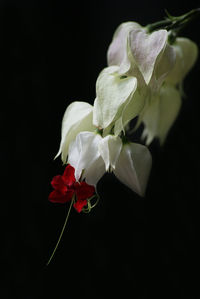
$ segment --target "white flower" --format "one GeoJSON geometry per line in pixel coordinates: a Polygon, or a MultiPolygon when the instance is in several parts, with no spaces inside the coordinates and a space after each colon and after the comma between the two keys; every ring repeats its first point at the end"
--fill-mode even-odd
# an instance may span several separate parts
{"type": "Polygon", "coordinates": [[[114,172],[115,176],[124,184],[141,196],[144,196],[152,164],[152,160],[151,155],[147,147],[143,145],[134,143],[126,143],[123,147],[116,164],[114,172]]]}
{"type": "Polygon", "coordinates": [[[110,66],[112,67],[105,68],[100,74],[97,80],[96,85],[96,89],[97,97],[94,102],[93,119],[93,124],[99,128],[106,129],[104,132],[109,133],[112,127],[114,126],[114,134],[118,136],[121,131],[124,131],[124,128],[129,121],[140,114],[144,106],[147,92],[147,88],[144,87],[139,89],[137,85],[137,81],[136,77],[130,76],[123,76],[119,74],[119,66],[110,66]]]}
{"type": "MultiPolygon", "coordinates": [[[[175,42],[170,46],[168,42],[168,37],[170,33],[163,29],[155,31],[150,34],[146,32],[146,28],[132,22],[128,22],[120,25],[116,31],[107,53],[108,65],[119,65],[118,73],[137,77],[137,89],[134,95],[135,98],[141,95],[141,90],[146,90],[143,110],[139,114],[137,126],[143,121],[145,128],[141,137],[146,138],[146,144],[149,145],[155,137],[159,138],[161,144],[163,144],[169,131],[175,120],[180,110],[181,104],[181,90],[177,88],[181,85],[183,80],[194,64],[197,58],[198,52],[196,44],[187,38],[176,38],[175,42]]],[[[125,128],[125,125],[133,118],[126,116],[135,110],[131,106],[131,101],[127,101],[122,112],[120,117],[116,120],[114,131],[116,135],[125,128]]],[[[138,99],[135,103],[139,103],[138,99]]]]}
{"type": "Polygon", "coordinates": [[[117,136],[109,135],[103,138],[98,134],[95,134],[91,132],[82,132],[77,135],[76,140],[71,143],[69,149],[68,161],[75,169],[75,176],[77,181],[85,179],[88,184],[96,185],[98,181],[106,171],[113,171],[113,172],[119,180],[134,191],[141,196],[144,196],[147,183],[151,167],[152,160],[151,159],[151,155],[147,147],[139,144],[132,143],[122,144],[122,140],[117,136]]]}
{"type": "Polygon", "coordinates": [[[104,137],[99,144],[99,151],[104,161],[106,169],[106,171],[113,171],[114,169],[122,149],[122,141],[120,137],[111,135],[107,135],[109,136],[104,137]]]}
{"type": "Polygon", "coordinates": [[[67,108],[64,114],[62,122],[61,139],[60,147],[58,153],[56,157],[60,155],[62,152],[62,156],[61,157],[63,162],[65,164],[68,153],[68,148],[70,143],[74,140],[76,136],[79,132],[87,130],[88,131],[92,131],[96,130],[92,123],[93,111],[93,106],[85,102],[72,102],[67,108]]]}
{"type": "Polygon", "coordinates": [[[139,86],[144,84],[144,82],[148,85],[150,84],[154,89],[158,89],[167,75],[174,66],[176,54],[172,46],[168,45],[168,32],[162,29],[155,31],[150,34],[146,32],[146,28],[142,27],[138,24],[133,22],[127,22],[129,23],[124,23],[119,26],[114,35],[113,40],[109,47],[107,54],[108,65],[117,65],[120,67],[119,72],[121,74],[125,74],[137,77],[139,86]]]}
{"type": "Polygon", "coordinates": [[[139,116],[142,112],[145,106],[149,99],[149,89],[148,89],[144,87],[142,90],[137,89],[136,91],[130,99],[125,104],[121,113],[121,114],[115,122],[114,127],[114,133],[115,135],[119,135],[122,130],[125,134],[125,128],[128,123],[137,116],[139,116]]]}
{"type": "Polygon", "coordinates": [[[176,60],[174,68],[170,71],[168,75],[165,79],[163,84],[157,92],[152,93],[151,97],[149,101],[140,116],[140,120],[142,120],[145,126],[142,137],[146,139],[146,144],[149,145],[155,137],[159,138],[161,145],[163,144],[166,138],[169,131],[177,117],[179,113],[181,106],[181,94],[182,90],[177,85],[182,83],[183,80],[194,64],[197,58],[198,52],[197,47],[195,43],[186,38],[177,38],[173,46],[176,53],[176,60]]]}
{"type": "Polygon", "coordinates": [[[190,71],[197,59],[198,53],[198,48],[196,44],[188,38],[178,37],[175,42],[174,41],[173,47],[176,53],[176,60],[174,68],[172,69],[165,80],[168,83],[174,84],[175,85],[181,82],[185,77],[189,71],[190,71]]]}
{"type": "Polygon", "coordinates": [[[82,180],[85,179],[87,183],[91,185],[95,185],[105,172],[105,164],[100,154],[99,149],[99,144],[102,138],[99,134],[95,134],[91,132],[80,132],[77,136],[75,140],[71,143],[69,147],[68,162],[70,164],[75,168],[75,177],[77,181],[81,178],[82,180]]]}
{"type": "Polygon", "coordinates": [[[117,136],[108,135],[107,137],[103,138],[99,146],[99,149],[106,166],[106,170],[110,169],[120,181],[141,196],[144,196],[150,172],[152,164],[152,160],[151,155],[147,147],[140,144],[134,143],[128,143],[122,144],[121,139],[117,136]]]}
{"type": "Polygon", "coordinates": [[[125,73],[127,72],[127,68],[131,67],[130,66],[130,62],[129,61],[127,47],[128,43],[129,33],[133,30],[142,29],[142,26],[135,22],[125,22],[120,25],[116,30],[114,34],[112,42],[109,47],[107,53],[107,58],[108,64],[109,66],[116,65],[120,67],[120,74],[125,73]]]}
{"type": "Polygon", "coordinates": [[[142,136],[142,138],[146,138],[146,144],[149,145],[155,137],[159,138],[161,145],[163,144],[170,129],[174,122],[180,110],[181,104],[181,98],[180,91],[176,89],[173,85],[165,84],[160,88],[160,92],[156,96],[152,97],[143,112],[141,118],[145,126],[142,136]]]}
{"type": "Polygon", "coordinates": [[[97,79],[96,86],[96,91],[97,97],[94,103],[93,122],[95,126],[105,129],[117,119],[121,113],[126,102],[131,98],[135,91],[137,87],[137,79],[134,77],[123,77],[118,74],[119,66],[113,66],[104,69],[100,74],[97,79]]]}

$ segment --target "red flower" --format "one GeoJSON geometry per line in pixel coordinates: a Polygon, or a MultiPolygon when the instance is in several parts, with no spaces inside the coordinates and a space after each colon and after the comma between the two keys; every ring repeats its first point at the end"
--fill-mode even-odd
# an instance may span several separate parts
{"type": "Polygon", "coordinates": [[[94,194],[95,190],[94,186],[89,185],[85,182],[76,182],[75,176],[74,175],[75,169],[69,164],[68,164],[65,169],[63,175],[58,175],[53,178],[51,184],[54,189],[55,190],[51,192],[49,196],[49,200],[52,202],[57,203],[65,203],[71,200],[74,194],[76,195],[76,201],[73,206],[79,212],[81,212],[84,206],[87,205],[87,199],[91,197],[94,194]]]}

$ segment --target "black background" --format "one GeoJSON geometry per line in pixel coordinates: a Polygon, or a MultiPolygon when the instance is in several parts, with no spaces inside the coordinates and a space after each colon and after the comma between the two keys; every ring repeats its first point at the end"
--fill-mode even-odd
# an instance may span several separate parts
{"type": "MultiPolygon", "coordinates": [[[[185,81],[185,91],[187,95],[178,118],[166,141],[165,146],[161,149],[155,141],[150,148],[153,156],[153,166],[145,198],[141,199],[118,181],[111,175],[105,175],[99,183],[98,188],[101,200],[98,206],[89,214],[71,213],[68,225],[55,257],[49,267],[44,266],[54,247],[63,224],[68,207],[49,203],[48,195],[51,190],[50,181],[53,176],[64,171],[59,158],[52,161],[59,147],[61,122],[64,111],[70,102],[77,100],[83,100],[92,104],[95,97],[95,82],[99,73],[106,65],[106,52],[114,31],[119,24],[125,21],[136,21],[144,25],[164,18],[165,7],[173,15],[179,15],[199,6],[198,1],[175,2],[146,0],[140,1],[51,1],[0,1],[0,31],[1,43],[0,74],[1,86],[0,90],[1,106],[1,204],[1,267],[2,277],[1,298],[35,299],[40,298],[111,298],[118,295],[122,298],[150,298],[150,296],[162,298],[200,298],[199,283],[199,273],[200,263],[198,242],[200,237],[199,196],[200,161],[199,156],[199,92],[200,64],[199,60],[185,81]]],[[[200,45],[200,17],[185,29],[184,34],[200,45]]]]}

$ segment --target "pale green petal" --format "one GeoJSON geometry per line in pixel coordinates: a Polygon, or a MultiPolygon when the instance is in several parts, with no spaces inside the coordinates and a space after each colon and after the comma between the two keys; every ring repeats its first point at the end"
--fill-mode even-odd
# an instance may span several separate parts
{"type": "Polygon", "coordinates": [[[97,97],[94,104],[93,119],[93,124],[98,127],[103,128],[103,129],[107,127],[116,119],[117,115],[121,113],[123,106],[128,98],[135,92],[137,85],[137,79],[134,77],[128,77],[120,76],[117,72],[120,67],[114,66],[104,69],[100,74],[97,80],[96,89],[97,97]]]}
{"type": "Polygon", "coordinates": [[[117,29],[114,34],[113,39],[108,49],[107,56],[108,65],[110,66],[112,65],[116,65],[120,66],[127,58],[127,54],[126,50],[128,37],[131,30],[141,28],[141,27],[138,23],[132,22],[124,22],[126,23],[122,23],[117,29]]]}
{"type": "Polygon", "coordinates": [[[115,169],[115,165],[118,159],[120,152],[121,152],[122,144],[121,138],[120,138],[117,136],[109,135],[104,138],[103,138],[99,144],[99,151],[105,163],[106,169],[107,172],[111,167],[111,170],[115,169]]]}
{"type": "Polygon", "coordinates": [[[141,196],[144,196],[152,164],[152,160],[151,155],[147,147],[140,144],[132,143],[128,143],[123,146],[121,153],[115,167],[114,173],[119,180],[135,192],[141,196]]]}
{"type": "Polygon", "coordinates": [[[63,117],[62,124],[62,128],[61,141],[59,151],[56,157],[62,153],[62,161],[65,163],[67,157],[69,144],[76,136],[80,131],[94,131],[95,127],[93,126],[92,121],[93,106],[85,102],[78,102],[78,101],[70,104],[67,108],[63,117]]]}
{"type": "Polygon", "coordinates": [[[137,29],[130,31],[130,45],[132,54],[135,62],[143,76],[146,83],[148,85],[150,81],[153,73],[156,61],[159,55],[166,45],[168,35],[166,30],[162,30],[154,31],[153,33],[149,34],[146,33],[145,30],[137,29]]]}
{"type": "Polygon", "coordinates": [[[174,86],[165,84],[161,87],[160,94],[154,99],[152,99],[151,104],[147,107],[143,116],[143,120],[145,127],[143,134],[143,138],[147,137],[146,143],[148,146],[151,142],[155,137],[159,138],[161,144],[163,144],[170,129],[178,115],[181,105],[181,98],[180,93],[174,86]]]}
{"type": "Polygon", "coordinates": [[[194,42],[187,38],[177,38],[174,44],[173,43],[173,47],[176,53],[176,62],[174,67],[166,79],[166,82],[176,85],[182,81],[193,66],[197,59],[198,53],[198,48],[196,44],[194,42]]]}
{"type": "Polygon", "coordinates": [[[100,155],[98,148],[100,142],[102,138],[99,134],[95,134],[91,132],[80,132],[77,136],[75,141],[71,143],[69,148],[68,163],[72,165],[75,169],[75,177],[77,181],[81,178],[82,180],[85,179],[90,184],[95,185],[100,178],[105,172],[105,164],[103,160],[100,155]]]}

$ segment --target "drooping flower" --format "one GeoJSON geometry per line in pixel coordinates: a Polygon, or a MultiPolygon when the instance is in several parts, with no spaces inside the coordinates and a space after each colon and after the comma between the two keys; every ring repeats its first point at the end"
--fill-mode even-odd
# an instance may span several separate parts
{"type": "Polygon", "coordinates": [[[165,82],[175,85],[180,84],[184,79],[186,75],[187,75],[194,65],[197,59],[198,55],[198,48],[196,44],[194,42],[187,38],[181,37],[177,37],[173,45],[173,48],[176,54],[176,58],[174,67],[173,68],[165,79],[165,82]]]}
{"type": "Polygon", "coordinates": [[[96,186],[97,183],[106,171],[112,171],[120,181],[130,188],[135,192],[141,196],[144,196],[148,178],[151,168],[152,161],[150,152],[149,152],[148,148],[142,145],[134,143],[129,143],[123,144],[121,138],[113,135],[109,135],[103,138],[99,134],[95,134],[91,132],[80,132],[77,136],[75,141],[70,144],[69,151],[68,161],[75,169],[75,176],[77,180],[84,179],[89,184],[96,186]]]}
{"type": "MultiPolygon", "coordinates": [[[[143,122],[144,126],[144,131],[141,137],[146,138],[146,144],[149,145],[155,137],[159,138],[161,144],[163,144],[169,131],[178,115],[181,105],[181,89],[179,88],[183,80],[194,64],[197,58],[198,50],[195,43],[186,38],[181,38],[177,37],[172,44],[169,44],[169,37],[171,33],[165,29],[161,29],[148,33],[148,27],[143,27],[136,23],[132,22],[128,22],[120,25],[116,31],[107,53],[108,66],[118,65],[119,69],[118,73],[129,76],[135,76],[137,79],[137,91],[141,85],[143,90],[147,88],[144,108],[139,114],[137,126],[143,122]]],[[[125,115],[132,110],[129,103],[121,114],[121,116],[115,123],[115,130],[116,134],[123,130],[125,126],[131,118],[125,115]]],[[[135,96],[138,94],[135,91],[135,96]]]]}
{"type": "Polygon", "coordinates": [[[87,199],[91,198],[95,192],[95,190],[94,186],[92,186],[83,181],[79,182],[77,182],[74,175],[75,169],[69,164],[68,164],[65,169],[63,175],[58,175],[53,178],[51,183],[54,190],[50,193],[49,197],[49,201],[53,202],[54,203],[65,203],[71,201],[74,195],[75,195],[76,199],[75,200],[74,207],[78,212],[82,212],[83,207],[87,205],[87,199]]]}
{"type": "Polygon", "coordinates": [[[76,136],[79,132],[87,130],[88,131],[94,131],[95,129],[94,125],[92,124],[93,110],[93,106],[88,103],[84,102],[72,102],[67,108],[64,114],[62,122],[61,139],[60,147],[56,157],[60,155],[61,153],[61,157],[64,164],[65,163],[67,157],[69,145],[71,141],[75,139],[76,136]]]}
{"type": "Polygon", "coordinates": [[[131,142],[126,142],[124,145],[121,138],[114,136],[110,135],[105,137],[100,144],[100,151],[101,155],[104,160],[106,166],[106,170],[110,169],[119,180],[135,192],[141,196],[144,196],[150,172],[152,164],[152,160],[150,152],[146,146],[139,144],[131,142]]]}
{"type": "Polygon", "coordinates": [[[155,137],[159,138],[161,146],[164,142],[170,129],[175,121],[179,113],[181,107],[182,83],[184,79],[187,74],[191,69],[197,59],[198,51],[197,47],[195,43],[186,38],[177,38],[173,46],[176,53],[176,60],[175,65],[166,78],[164,82],[158,91],[152,94],[143,111],[139,119],[144,123],[144,130],[142,136],[144,138],[146,138],[146,144],[149,145],[155,137]]]}
{"type": "Polygon", "coordinates": [[[103,175],[105,172],[105,165],[103,160],[99,152],[99,144],[102,139],[101,135],[90,132],[84,131],[79,133],[74,141],[70,144],[69,148],[68,161],[75,169],[75,177],[77,181],[85,179],[88,184],[95,186],[98,181],[103,175]]]}
{"type": "Polygon", "coordinates": [[[123,68],[126,67],[126,62],[128,65],[128,57],[127,46],[129,34],[132,30],[142,29],[141,25],[135,22],[126,22],[119,25],[114,34],[113,39],[109,47],[107,54],[107,58],[108,64],[109,66],[114,65],[116,65],[120,67],[120,73],[126,72],[128,70],[123,68]]]}
{"type": "Polygon", "coordinates": [[[114,174],[120,181],[141,196],[144,196],[152,164],[152,160],[151,155],[147,147],[143,145],[135,143],[126,143],[123,147],[118,160],[115,166],[114,174]]]}
{"type": "Polygon", "coordinates": [[[119,74],[119,66],[112,66],[106,68],[102,71],[97,79],[96,86],[96,94],[97,96],[94,103],[93,118],[93,124],[97,127],[104,129],[114,126],[115,135],[117,135],[122,131],[129,120],[139,115],[143,108],[145,103],[145,98],[147,90],[144,85],[142,89],[139,89],[137,82],[137,78],[133,76],[123,76],[119,74]],[[120,124],[119,122],[116,128],[115,122],[120,119],[120,124]],[[127,107],[129,112],[127,114],[127,107]]]}
{"type": "Polygon", "coordinates": [[[181,107],[181,96],[180,92],[177,88],[170,84],[163,84],[158,94],[151,98],[149,102],[143,112],[141,117],[144,124],[144,130],[142,134],[142,138],[147,140],[146,141],[147,146],[152,142],[155,137],[159,138],[160,144],[163,144],[169,131],[173,124],[176,119],[181,107]]]}
{"type": "Polygon", "coordinates": [[[119,73],[137,77],[138,85],[144,85],[144,81],[147,85],[151,85],[151,88],[158,89],[161,85],[167,75],[174,66],[176,53],[172,47],[168,44],[168,34],[167,30],[163,29],[158,30],[151,33],[147,33],[147,29],[134,22],[129,22],[125,23],[122,23],[117,29],[113,37],[113,39],[109,47],[107,54],[108,66],[115,65],[120,66],[119,73]]]}

